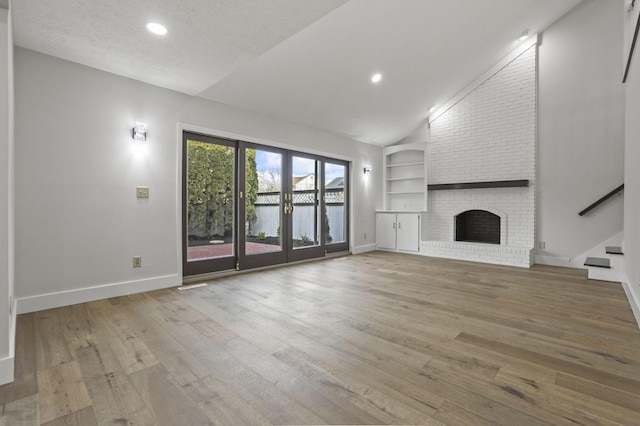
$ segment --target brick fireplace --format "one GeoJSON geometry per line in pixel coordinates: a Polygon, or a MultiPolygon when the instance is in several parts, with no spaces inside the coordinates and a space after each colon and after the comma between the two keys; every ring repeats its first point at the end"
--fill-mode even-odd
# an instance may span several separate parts
{"type": "Polygon", "coordinates": [[[532,46],[485,81],[430,123],[431,140],[427,144],[428,180],[429,188],[438,188],[428,191],[427,238],[421,242],[421,254],[433,256],[526,267],[532,266],[535,237],[536,143],[536,46],[532,46]],[[525,180],[528,184],[516,187],[459,187],[451,184],[462,182],[472,182],[525,180]],[[466,228],[475,220],[474,216],[485,218],[494,235],[489,238],[484,238],[484,231],[468,233],[463,239],[458,235],[461,227],[466,228]],[[465,212],[474,212],[465,217],[465,212]],[[487,212],[478,215],[478,211],[487,212]]]}
{"type": "Polygon", "coordinates": [[[493,244],[500,244],[501,238],[501,230],[500,228],[501,220],[500,216],[486,210],[474,209],[462,212],[454,216],[455,236],[455,241],[470,242],[493,244]]]}

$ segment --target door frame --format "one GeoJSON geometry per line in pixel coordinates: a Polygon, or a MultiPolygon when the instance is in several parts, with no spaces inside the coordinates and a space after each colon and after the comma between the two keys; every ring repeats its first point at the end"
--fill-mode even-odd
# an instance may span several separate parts
{"type": "MultiPolygon", "coordinates": [[[[311,156],[322,161],[320,170],[322,191],[324,191],[324,165],[328,163],[344,165],[345,169],[344,182],[344,242],[327,244],[323,225],[324,217],[322,219],[321,248],[314,257],[298,256],[287,256],[285,263],[311,258],[320,258],[324,255],[349,251],[352,238],[351,231],[351,206],[353,198],[351,192],[351,186],[352,160],[348,157],[341,158],[301,151],[296,147],[232,133],[178,123],[178,141],[178,178],[182,181],[176,186],[182,190],[178,194],[179,204],[176,209],[177,216],[178,256],[178,264],[182,266],[182,277],[204,276],[220,272],[228,272],[236,269],[239,251],[238,245],[240,242],[238,228],[240,224],[236,218],[235,235],[235,249],[233,265],[224,263],[224,267],[217,267],[213,270],[197,267],[187,267],[186,220],[186,181],[187,163],[186,134],[217,141],[222,141],[226,144],[236,144],[235,179],[233,183],[237,183],[239,156],[239,147],[241,143],[252,145],[261,149],[276,151],[280,150],[305,157],[311,156]]],[[[281,264],[281,262],[264,261],[250,264],[251,268],[281,264]]],[[[234,216],[238,217],[239,202],[236,189],[234,200],[234,216]]],[[[321,192],[320,202],[322,217],[326,210],[324,192],[321,192]]],[[[283,246],[288,247],[289,241],[283,240],[283,246]]],[[[240,269],[250,269],[245,266],[240,269]]],[[[282,250],[288,252],[292,250],[282,250]]]]}
{"type": "Polygon", "coordinates": [[[282,155],[282,165],[281,188],[279,210],[284,206],[284,195],[286,192],[285,178],[288,174],[287,150],[244,141],[238,141],[238,168],[237,177],[244,177],[236,183],[236,198],[238,201],[238,209],[236,215],[236,224],[238,239],[238,244],[236,253],[237,259],[237,269],[241,270],[288,263],[288,248],[289,242],[286,215],[281,212],[279,217],[281,221],[281,251],[255,254],[250,255],[246,254],[246,229],[245,224],[246,210],[245,198],[241,198],[240,192],[246,193],[246,164],[245,149],[252,149],[278,153],[282,155]]]}
{"type": "Polygon", "coordinates": [[[315,213],[319,215],[314,224],[314,231],[316,226],[320,227],[318,234],[320,238],[317,245],[306,247],[301,247],[295,248],[293,245],[293,212],[287,216],[288,228],[290,232],[289,237],[289,248],[288,252],[289,262],[296,261],[319,258],[325,256],[326,252],[324,246],[325,235],[323,230],[324,226],[324,204],[323,200],[324,196],[324,157],[313,154],[290,150],[287,153],[287,160],[289,172],[286,177],[288,181],[286,186],[293,209],[295,212],[296,204],[294,199],[293,176],[293,158],[295,157],[307,159],[315,161],[316,167],[315,175],[316,193],[317,196],[315,213]]]}
{"type": "Polygon", "coordinates": [[[182,161],[181,184],[182,188],[181,205],[182,216],[181,223],[181,237],[183,276],[197,275],[210,273],[212,269],[217,270],[222,270],[233,269],[236,264],[236,258],[238,239],[237,229],[238,205],[237,197],[234,190],[233,212],[234,222],[233,236],[234,242],[234,250],[231,256],[188,262],[188,244],[187,197],[188,150],[187,143],[188,140],[193,140],[231,147],[235,149],[233,167],[234,185],[237,186],[237,168],[238,158],[237,141],[184,130],[182,132],[182,161]]]}

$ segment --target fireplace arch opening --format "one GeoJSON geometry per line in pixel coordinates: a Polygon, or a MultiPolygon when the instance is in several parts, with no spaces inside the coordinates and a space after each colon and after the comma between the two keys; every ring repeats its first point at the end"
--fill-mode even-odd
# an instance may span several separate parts
{"type": "Polygon", "coordinates": [[[455,241],[494,244],[500,245],[501,225],[501,220],[500,216],[485,210],[474,209],[465,211],[455,216],[455,241]]]}

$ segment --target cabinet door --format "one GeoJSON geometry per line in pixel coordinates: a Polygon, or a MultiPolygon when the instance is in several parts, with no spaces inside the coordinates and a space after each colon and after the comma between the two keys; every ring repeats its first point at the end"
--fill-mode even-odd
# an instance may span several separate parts
{"type": "Polygon", "coordinates": [[[397,216],[397,250],[419,252],[420,226],[420,215],[411,213],[399,213],[397,216]]]}
{"type": "Polygon", "coordinates": [[[396,214],[384,213],[378,213],[377,216],[376,237],[378,248],[385,249],[396,249],[396,214]]]}

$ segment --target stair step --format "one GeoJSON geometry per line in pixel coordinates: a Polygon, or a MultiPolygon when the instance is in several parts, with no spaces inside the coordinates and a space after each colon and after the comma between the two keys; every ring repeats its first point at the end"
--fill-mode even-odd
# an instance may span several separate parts
{"type": "Polygon", "coordinates": [[[607,258],[587,257],[584,264],[586,266],[591,266],[605,268],[610,268],[610,260],[607,258]]]}
{"type": "Polygon", "coordinates": [[[607,254],[610,254],[623,255],[622,248],[618,246],[606,246],[605,249],[607,254]]]}

